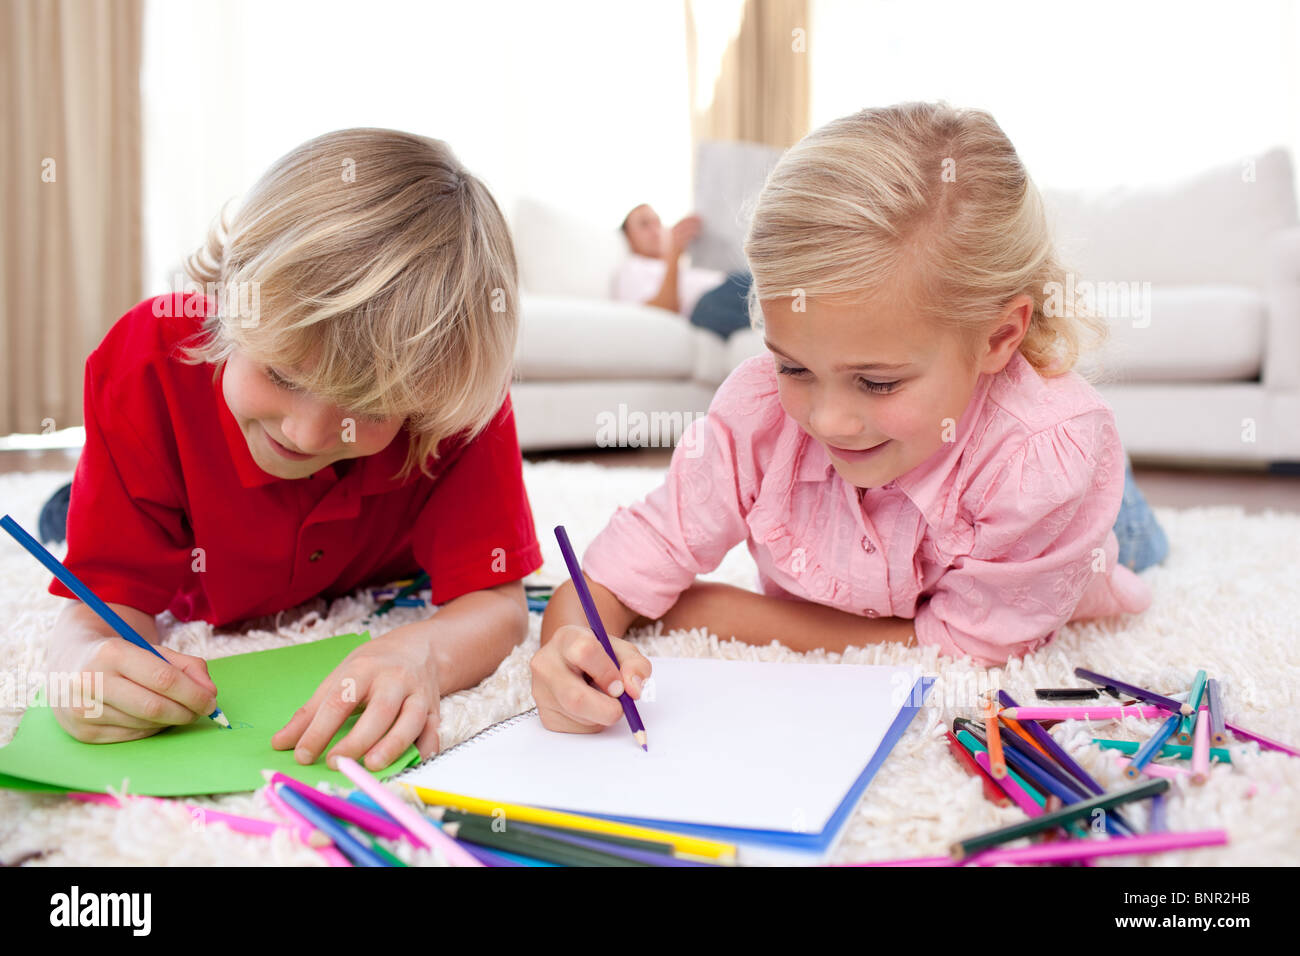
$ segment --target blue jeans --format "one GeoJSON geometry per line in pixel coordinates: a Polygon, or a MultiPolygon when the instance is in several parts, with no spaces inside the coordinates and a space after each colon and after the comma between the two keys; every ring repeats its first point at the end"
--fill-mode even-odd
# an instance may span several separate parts
{"type": "Polygon", "coordinates": [[[1130,461],[1126,455],[1125,483],[1122,502],[1114,527],[1119,545],[1118,562],[1135,571],[1141,571],[1150,566],[1162,563],[1169,552],[1167,539],[1135,481],[1130,461]]]}
{"type": "Polygon", "coordinates": [[[692,324],[709,330],[726,340],[733,332],[750,327],[747,299],[752,279],[749,272],[736,272],[730,274],[724,283],[701,296],[689,316],[692,324]]]}

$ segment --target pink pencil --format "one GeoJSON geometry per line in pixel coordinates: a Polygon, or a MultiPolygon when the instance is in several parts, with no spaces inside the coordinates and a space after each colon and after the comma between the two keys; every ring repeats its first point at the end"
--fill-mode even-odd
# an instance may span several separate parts
{"type": "Polygon", "coordinates": [[[328,794],[279,772],[264,770],[263,775],[269,784],[282,783],[332,816],[358,825],[376,835],[386,839],[406,839],[414,844],[414,839],[402,828],[351,802],[328,794]]]}
{"type": "MultiPolygon", "coordinates": [[[[271,821],[231,814],[202,807],[140,795],[123,795],[135,799],[145,799],[160,803],[182,806],[193,816],[199,814],[204,823],[219,823],[236,832],[270,837],[278,830],[285,830],[314,848],[328,845],[330,841],[326,836],[313,829],[311,835],[302,834],[295,828],[280,822],[271,821]]],[[[69,792],[68,796],[79,801],[121,806],[119,799],[107,793],[85,792],[69,792]]]]}
{"type": "MultiPolygon", "coordinates": [[[[1043,810],[1009,774],[998,780],[998,785],[1030,817],[1041,815],[1043,810]]],[[[983,769],[991,773],[991,765],[987,751],[980,751],[972,755],[983,769]]]]}
{"type": "Polygon", "coordinates": [[[350,867],[353,865],[341,851],[332,845],[318,848],[318,852],[326,859],[330,867],[350,867]]]}
{"type": "MultiPolygon", "coordinates": [[[[1061,862],[1098,857],[1153,853],[1173,850],[1228,844],[1228,835],[1224,829],[1150,834],[1133,837],[1067,840],[1036,844],[1025,848],[987,851],[973,855],[965,863],[990,866],[999,863],[1028,863],[1061,862]]],[[[838,866],[961,866],[950,857],[927,857],[865,863],[831,864],[838,866]]]]}
{"type": "Polygon", "coordinates": [[[318,843],[313,843],[318,849],[333,848],[333,840],[304,819],[285,803],[275,791],[273,786],[269,784],[260,791],[272,808],[299,834],[299,838],[301,842],[318,841],[323,838],[326,842],[323,846],[318,843]]]}
{"type": "Polygon", "coordinates": [[[482,862],[465,850],[462,846],[384,786],[351,758],[342,756],[337,758],[337,768],[356,784],[426,847],[440,849],[450,865],[483,867],[482,862]]]}
{"type": "Polygon", "coordinates": [[[1277,750],[1287,753],[1292,756],[1300,756],[1300,750],[1247,730],[1237,725],[1225,720],[1223,725],[1236,736],[1255,741],[1265,748],[1277,750]]]}
{"type": "Polygon", "coordinates": [[[1198,717],[1194,730],[1194,735],[1191,778],[1194,784],[1201,785],[1207,781],[1209,774],[1209,745],[1210,735],[1208,707],[1203,705],[1199,709],[1198,717]]]}
{"type": "MultiPolygon", "coordinates": [[[[1152,777],[1161,777],[1173,780],[1189,776],[1189,771],[1183,768],[1169,765],[1163,765],[1152,762],[1140,768],[1139,773],[1152,777]]],[[[1132,761],[1117,752],[1117,763],[1122,768],[1126,768],[1132,761]]]]}
{"type": "Polygon", "coordinates": [[[1128,717],[1155,718],[1164,718],[1175,712],[1150,704],[1129,707],[1113,706],[1007,707],[1000,712],[1002,716],[1017,720],[1113,719],[1128,717]]]}

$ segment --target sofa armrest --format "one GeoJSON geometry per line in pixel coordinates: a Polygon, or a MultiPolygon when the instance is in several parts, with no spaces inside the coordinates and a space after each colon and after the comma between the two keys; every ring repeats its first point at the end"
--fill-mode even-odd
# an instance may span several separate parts
{"type": "Polygon", "coordinates": [[[1264,386],[1270,389],[1300,389],[1300,226],[1278,231],[1268,242],[1269,268],[1266,288],[1267,324],[1261,379],[1264,386]]]}

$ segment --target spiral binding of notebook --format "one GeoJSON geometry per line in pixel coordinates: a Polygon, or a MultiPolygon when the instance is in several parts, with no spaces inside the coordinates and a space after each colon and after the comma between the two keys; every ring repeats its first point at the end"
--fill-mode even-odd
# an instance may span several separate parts
{"type": "Polygon", "coordinates": [[[436,761],[445,760],[456,752],[467,749],[473,744],[498,733],[536,714],[538,709],[534,707],[529,710],[509,717],[490,725],[457,744],[442,751],[431,755],[425,760],[412,765],[386,779],[400,782],[401,778],[420,768],[436,761]]]}

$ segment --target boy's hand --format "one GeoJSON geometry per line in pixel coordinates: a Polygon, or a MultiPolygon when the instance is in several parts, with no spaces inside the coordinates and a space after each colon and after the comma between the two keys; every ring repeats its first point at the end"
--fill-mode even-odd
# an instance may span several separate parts
{"type": "Polygon", "coordinates": [[[165,661],[119,637],[82,635],[60,638],[50,655],[51,672],[73,675],[82,697],[77,706],[52,706],[56,720],[73,738],[90,743],[109,743],[146,737],[172,726],[185,725],[216,710],[216,690],[203,659],[159,647],[165,661]],[[92,673],[93,699],[85,700],[87,687],[80,674],[92,673]],[[102,699],[94,699],[102,687],[102,699]]]}
{"type": "Polygon", "coordinates": [[[327,764],[333,768],[337,756],[349,756],[374,772],[391,765],[414,741],[422,759],[439,749],[438,729],[440,692],[438,669],[428,622],[399,627],[354,649],[319,686],[311,698],[271,740],[276,750],[294,748],[296,761],[307,766],[315,761],[350,715],[359,707],[365,708],[355,725],[327,754],[327,764]]]}
{"type": "Polygon", "coordinates": [[[619,637],[609,638],[620,663],[616,668],[589,627],[580,625],[565,625],[558,628],[532,659],[533,694],[543,726],[555,732],[595,733],[624,718],[619,699],[625,688],[634,700],[640,698],[644,682],[651,677],[651,662],[631,643],[619,637]]]}

